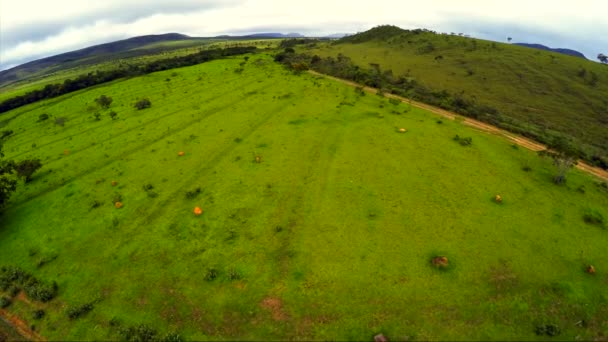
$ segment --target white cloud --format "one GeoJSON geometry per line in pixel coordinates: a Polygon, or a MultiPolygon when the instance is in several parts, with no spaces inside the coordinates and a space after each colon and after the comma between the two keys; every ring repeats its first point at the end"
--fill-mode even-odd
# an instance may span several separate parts
{"type": "MultiPolygon", "coordinates": [[[[52,1],[40,0],[0,0],[0,65],[3,66],[101,43],[138,35],[176,32],[199,36],[207,36],[258,31],[297,31],[309,34],[320,34],[361,31],[380,24],[393,24],[406,28],[423,27],[441,31],[455,31],[475,34],[482,31],[490,32],[484,37],[498,39],[511,34],[508,30],[517,28],[517,32],[540,32],[562,46],[589,50],[595,48],[599,50],[608,48],[608,39],[598,33],[608,31],[608,21],[603,17],[608,11],[608,3],[602,0],[580,0],[572,2],[516,0],[506,1],[478,0],[427,0],[423,1],[385,0],[315,0],[301,1],[283,0],[183,0],[179,1],[161,0],[133,1],[119,0],[89,1],[59,0],[52,1]]],[[[527,37],[513,37],[520,42],[527,37]]]]}

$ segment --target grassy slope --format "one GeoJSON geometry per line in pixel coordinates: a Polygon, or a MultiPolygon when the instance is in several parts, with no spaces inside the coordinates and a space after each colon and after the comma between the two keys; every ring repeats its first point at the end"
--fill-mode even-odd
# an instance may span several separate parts
{"type": "Polygon", "coordinates": [[[378,63],[383,70],[391,69],[395,76],[406,75],[437,91],[446,90],[453,94],[462,92],[467,97],[498,109],[504,116],[515,119],[524,127],[535,130],[545,129],[565,133],[586,145],[587,150],[608,157],[608,136],[606,127],[608,123],[608,66],[570,56],[518,46],[462,37],[425,32],[417,35],[392,31],[387,38],[381,39],[376,38],[362,43],[346,43],[323,45],[309,52],[325,56],[335,56],[340,53],[352,58],[355,63],[363,67],[369,67],[369,63],[378,63]],[[419,49],[431,43],[435,51],[420,54],[419,49]],[[596,86],[589,85],[592,71],[598,78],[596,86]],[[578,76],[581,69],[587,70],[584,77],[578,76]],[[434,60],[439,55],[443,56],[442,60],[434,60]],[[474,73],[469,75],[469,69],[474,73]]]}
{"type": "Polygon", "coordinates": [[[605,334],[608,297],[607,231],[584,223],[580,217],[591,208],[608,217],[608,196],[586,175],[573,171],[566,187],[551,185],[552,166],[529,151],[514,149],[502,140],[452,122],[436,123],[436,115],[404,105],[395,106],[376,96],[356,97],[352,87],[307,75],[291,76],[265,56],[259,66],[254,56],[241,76],[232,72],[243,59],[217,61],[104,85],[14,110],[8,127],[17,133],[6,144],[7,158],[41,157],[45,166],[30,185],[21,187],[0,222],[0,264],[18,264],[43,279],[59,281],[60,296],[46,306],[49,315],[40,322],[31,320],[32,306],[20,302],[11,307],[50,339],[115,339],[108,322],[115,316],[126,323],[147,323],[164,330],[178,330],[191,339],[368,339],[380,331],[392,339],[539,339],[533,332],[536,324],[559,324],[564,339],[590,339],[605,334]],[[86,109],[100,94],[112,95],[119,120],[94,121],[86,109]],[[79,304],[101,297],[94,310],[81,320],[66,320],[65,305],[79,304]],[[430,256],[447,254],[454,267],[444,274],[428,266],[430,256]],[[69,118],[64,127],[35,121],[42,112],[69,118]],[[131,103],[147,95],[154,105],[149,110],[135,111],[131,103]],[[456,134],[473,137],[473,147],[465,148],[450,139],[456,134]],[[185,192],[199,186],[204,190],[196,200],[185,200],[185,192]],[[122,194],[125,207],[117,211],[111,203],[115,193],[122,194]],[[58,258],[37,270],[36,260],[56,254],[58,258]],[[585,274],[581,268],[592,262],[598,270],[596,277],[585,274]],[[159,196],[151,199],[141,187],[150,182],[159,196]],[[204,279],[208,268],[218,269],[219,277],[211,282],[204,279]],[[201,205],[206,212],[197,219],[192,213],[194,205],[201,205]],[[506,199],[501,206],[491,200],[497,192],[506,199]],[[243,278],[230,281],[228,274],[234,268],[243,278]],[[395,133],[396,127],[408,127],[408,134],[395,133]],[[530,164],[532,173],[521,172],[522,164],[530,164]],[[262,156],[262,164],[253,163],[254,153],[262,156]],[[94,199],[104,204],[91,210],[94,199]],[[583,184],[586,194],[574,190],[583,184]],[[584,319],[587,327],[574,325],[584,319]]]}
{"type": "Polygon", "coordinates": [[[139,64],[167,58],[182,56],[198,52],[201,48],[206,49],[220,48],[237,44],[245,44],[261,48],[276,47],[281,40],[274,39],[242,40],[227,40],[211,39],[175,41],[149,44],[126,52],[104,57],[102,62],[92,59],[84,59],[75,61],[68,65],[62,65],[55,68],[49,68],[39,71],[23,80],[0,87],[0,102],[13,97],[24,94],[30,91],[43,88],[46,84],[60,83],[69,78],[74,78],[80,75],[99,70],[114,70],[118,65],[129,64],[139,64]],[[146,54],[141,56],[143,49],[146,54]]]}

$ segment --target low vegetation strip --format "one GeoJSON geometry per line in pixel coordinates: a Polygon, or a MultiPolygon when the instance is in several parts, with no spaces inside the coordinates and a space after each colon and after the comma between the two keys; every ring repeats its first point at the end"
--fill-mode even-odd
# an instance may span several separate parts
{"type": "Polygon", "coordinates": [[[31,91],[25,94],[8,99],[0,103],[0,113],[6,112],[16,108],[42,100],[57,97],[72,92],[125,77],[132,77],[147,74],[154,72],[193,65],[221,58],[254,52],[256,49],[255,45],[246,47],[230,47],[222,49],[202,50],[200,52],[189,55],[153,61],[142,65],[103,71],[81,75],[74,79],[68,79],[61,83],[52,84],[46,85],[43,89],[31,91]]]}

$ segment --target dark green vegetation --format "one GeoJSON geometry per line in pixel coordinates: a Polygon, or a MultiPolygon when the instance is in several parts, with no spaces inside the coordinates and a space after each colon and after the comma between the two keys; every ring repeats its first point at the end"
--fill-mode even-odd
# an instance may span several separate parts
{"type": "Polygon", "coordinates": [[[15,287],[23,290],[29,301],[14,297],[8,308],[50,340],[168,340],[269,339],[368,340],[380,332],[391,340],[514,339],[584,339],[603,338],[608,327],[608,261],[605,257],[608,189],[580,171],[572,170],[565,185],[554,186],[552,160],[447,119],[438,125],[436,115],[378,96],[370,96],[342,84],[303,73],[297,76],[263,54],[237,57],[115,81],[24,106],[0,115],[4,130],[13,131],[4,146],[7,160],[41,160],[43,166],[29,183],[20,185],[0,218],[0,263],[9,275],[0,296],[11,298],[15,287]],[[57,296],[46,303],[32,299],[45,290],[57,296]],[[153,105],[143,110],[136,109],[134,103],[146,97],[153,105]],[[103,95],[114,99],[106,110],[95,101],[103,95]],[[26,290],[26,284],[38,284],[40,291],[26,290]],[[204,209],[201,217],[193,214],[195,206],[204,209]],[[594,265],[595,274],[585,273],[586,266],[594,265]],[[460,140],[473,142],[464,148],[460,140]]]}
{"type": "Polygon", "coordinates": [[[580,157],[597,166],[608,168],[608,137],[606,130],[608,117],[608,67],[579,58],[530,48],[420,30],[404,30],[391,26],[383,26],[330,43],[319,42],[296,45],[296,54],[287,54],[289,62],[304,63],[317,71],[348,79],[460,113],[492,124],[548,144],[558,137],[564,137],[572,141],[577,148],[580,157]]]}

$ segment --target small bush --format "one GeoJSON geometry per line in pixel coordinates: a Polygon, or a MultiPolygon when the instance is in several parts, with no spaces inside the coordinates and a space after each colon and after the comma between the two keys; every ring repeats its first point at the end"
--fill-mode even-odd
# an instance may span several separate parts
{"type": "Polygon", "coordinates": [[[455,136],[453,139],[453,140],[458,142],[463,146],[470,146],[472,143],[472,138],[470,137],[459,137],[459,135],[455,135],[455,136]]]}
{"type": "Polygon", "coordinates": [[[41,159],[34,159],[30,160],[24,160],[18,163],[14,166],[18,176],[24,179],[26,183],[31,181],[33,175],[36,171],[42,167],[41,159]]]}
{"type": "Polygon", "coordinates": [[[94,307],[92,303],[86,303],[86,304],[75,306],[69,307],[66,312],[69,319],[72,320],[76,319],[80,317],[93,310],[94,307]]]}
{"type": "Polygon", "coordinates": [[[50,284],[46,284],[39,282],[35,282],[24,286],[24,290],[28,297],[35,300],[43,302],[47,302],[54,298],[57,293],[57,286],[56,281],[50,284]]]}
{"type": "Polygon", "coordinates": [[[60,126],[62,127],[66,124],[64,123],[68,120],[64,117],[60,117],[55,119],[55,124],[60,126]]]}
{"type": "Polygon", "coordinates": [[[135,106],[136,109],[140,110],[145,109],[151,107],[151,102],[149,99],[145,98],[136,102],[134,106],[135,106]]]}
{"type": "Polygon", "coordinates": [[[8,137],[14,133],[13,130],[7,130],[3,131],[0,135],[0,140],[5,138],[8,137]]]}
{"type": "Polygon", "coordinates": [[[439,124],[443,124],[443,121],[441,120],[437,120],[436,123],[439,124]]]}
{"type": "Polygon", "coordinates": [[[205,280],[210,281],[212,281],[217,278],[218,274],[218,271],[214,268],[209,268],[206,273],[205,276],[205,280]]]}
{"type": "Polygon", "coordinates": [[[527,164],[523,166],[522,169],[522,170],[526,172],[529,172],[533,169],[528,165],[527,164]]]}
{"type": "Polygon", "coordinates": [[[45,311],[40,309],[41,310],[35,310],[32,315],[35,320],[38,320],[44,317],[45,315],[45,311]]]}
{"type": "Polygon", "coordinates": [[[117,115],[117,113],[113,111],[112,110],[109,114],[109,116],[110,116],[112,120],[114,120],[118,118],[117,115]]]}
{"type": "Polygon", "coordinates": [[[101,114],[99,113],[94,113],[95,122],[96,121],[100,121],[101,119],[101,114]]]}
{"type": "Polygon", "coordinates": [[[389,104],[390,103],[396,106],[397,105],[398,105],[402,102],[398,99],[394,98],[390,98],[389,100],[389,104]]]}
{"type": "Polygon", "coordinates": [[[38,120],[38,122],[44,121],[49,119],[49,115],[45,113],[46,114],[43,114],[39,115],[38,120]]]}
{"type": "Polygon", "coordinates": [[[1,309],[8,307],[12,302],[10,298],[3,296],[1,297],[0,298],[0,308],[3,308],[1,309]]]}
{"type": "Polygon", "coordinates": [[[583,219],[585,223],[598,226],[603,227],[604,223],[604,218],[602,214],[597,211],[593,210],[590,210],[583,214],[583,219]]]}
{"type": "Polygon", "coordinates": [[[119,332],[123,339],[128,342],[141,342],[156,341],[157,339],[158,332],[154,329],[144,324],[140,324],[140,325],[123,328],[120,329],[119,332]]]}
{"type": "Polygon", "coordinates": [[[193,199],[197,197],[201,192],[201,188],[199,187],[197,187],[197,188],[193,190],[187,191],[185,195],[186,199],[193,199]]]}
{"type": "Polygon", "coordinates": [[[148,191],[154,189],[154,186],[151,184],[150,183],[143,185],[143,187],[144,191],[148,191]]]}
{"type": "Polygon", "coordinates": [[[240,273],[235,269],[231,269],[228,274],[229,274],[229,279],[232,280],[240,280],[242,277],[240,273]]]}
{"type": "Polygon", "coordinates": [[[95,99],[95,101],[101,108],[106,109],[110,106],[113,100],[112,98],[105,95],[101,95],[99,98],[95,99]]]}

